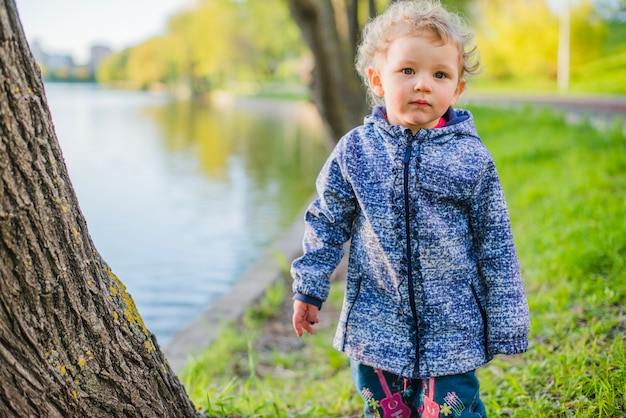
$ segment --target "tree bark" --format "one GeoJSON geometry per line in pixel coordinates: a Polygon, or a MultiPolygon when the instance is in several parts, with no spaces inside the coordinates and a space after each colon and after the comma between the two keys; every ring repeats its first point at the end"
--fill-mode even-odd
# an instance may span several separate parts
{"type": "Polygon", "coordinates": [[[289,0],[290,9],[293,16],[300,28],[304,39],[314,55],[315,65],[312,71],[312,82],[310,87],[312,95],[312,100],[325,123],[332,146],[341,136],[354,127],[362,123],[367,110],[367,105],[364,92],[361,86],[360,78],[354,69],[354,53],[349,41],[340,37],[335,16],[332,0],[289,0]]]}
{"type": "Polygon", "coordinates": [[[18,17],[14,0],[0,0],[0,382],[0,417],[190,417],[198,415],[180,382],[170,368],[154,337],[145,326],[122,282],[114,275],[94,247],[67,172],[48,109],[40,73],[31,54],[18,17]]]}

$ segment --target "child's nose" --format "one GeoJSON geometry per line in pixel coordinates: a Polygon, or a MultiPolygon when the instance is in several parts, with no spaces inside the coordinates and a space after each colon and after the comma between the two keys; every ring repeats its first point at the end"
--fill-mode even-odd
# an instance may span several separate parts
{"type": "Polygon", "coordinates": [[[428,76],[424,75],[417,74],[415,77],[414,84],[414,91],[419,91],[430,92],[431,90],[430,80],[428,76]]]}

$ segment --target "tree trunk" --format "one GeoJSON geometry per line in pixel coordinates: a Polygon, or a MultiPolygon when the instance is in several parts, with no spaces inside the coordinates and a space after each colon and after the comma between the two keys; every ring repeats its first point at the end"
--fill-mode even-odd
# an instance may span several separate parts
{"type": "Polygon", "coordinates": [[[154,337],[146,328],[123,284],[110,270],[94,247],[67,172],[48,109],[40,74],[28,47],[13,0],[0,0],[0,382],[0,417],[190,417],[198,415],[178,379],[171,370],[154,337]]]}
{"type": "Polygon", "coordinates": [[[331,0],[289,0],[291,12],[298,24],[305,40],[314,55],[315,61],[311,85],[312,99],[324,121],[330,138],[333,144],[344,134],[349,130],[362,123],[367,110],[367,105],[359,77],[354,68],[354,57],[353,48],[348,40],[340,37],[335,16],[335,11],[331,0]]]}

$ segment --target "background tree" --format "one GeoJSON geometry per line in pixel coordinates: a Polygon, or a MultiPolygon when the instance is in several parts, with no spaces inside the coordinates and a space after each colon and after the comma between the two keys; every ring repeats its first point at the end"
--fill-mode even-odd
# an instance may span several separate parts
{"type": "Polygon", "coordinates": [[[335,141],[353,127],[362,123],[367,107],[364,91],[359,77],[354,69],[354,45],[350,44],[345,12],[341,21],[336,18],[336,10],[331,0],[289,0],[290,9],[315,60],[310,87],[312,99],[324,121],[330,138],[335,141]]]}
{"type": "Polygon", "coordinates": [[[184,91],[197,98],[202,98],[215,88],[230,88],[232,84],[261,83],[276,81],[297,83],[297,64],[304,50],[297,26],[289,16],[289,10],[284,0],[265,0],[261,2],[236,2],[229,0],[203,0],[178,12],[169,19],[166,31],[162,37],[150,39],[110,57],[100,67],[97,76],[98,81],[106,83],[123,76],[128,85],[145,89],[154,84],[165,84],[175,91],[184,91]]]}
{"type": "Polygon", "coordinates": [[[107,58],[100,64],[96,70],[96,81],[110,85],[123,84],[128,83],[129,79],[127,68],[131,50],[130,48],[127,48],[107,58]]]}
{"type": "Polygon", "coordinates": [[[572,69],[583,67],[586,63],[597,61],[603,56],[607,55],[604,50],[604,46],[607,35],[608,28],[605,21],[594,7],[591,0],[582,0],[572,11],[570,18],[571,22],[571,35],[570,44],[572,45],[570,58],[572,69]]]}
{"type": "Polygon", "coordinates": [[[0,417],[17,417],[189,417],[198,415],[178,379],[171,370],[154,337],[146,328],[122,282],[112,273],[95,248],[70,181],[54,131],[39,71],[29,50],[13,0],[0,0],[0,289],[0,417]]]}
{"type": "Polygon", "coordinates": [[[482,62],[486,77],[497,79],[503,79],[520,77],[524,78],[548,74],[552,78],[556,78],[556,54],[558,43],[558,17],[551,12],[544,0],[477,0],[476,19],[477,42],[480,48],[482,62]]]}
{"type": "Polygon", "coordinates": [[[133,81],[136,86],[142,89],[147,89],[156,84],[165,83],[168,77],[168,63],[167,58],[163,52],[165,44],[165,40],[161,37],[154,37],[143,43],[136,48],[133,54],[129,55],[126,65],[128,79],[133,81]]]}
{"type": "MultiPolygon", "coordinates": [[[[478,43],[485,72],[483,77],[493,80],[542,80],[546,83],[556,80],[557,66],[559,18],[555,11],[551,10],[545,0],[476,0],[473,16],[478,43]]],[[[575,69],[600,58],[604,52],[602,48],[606,37],[606,27],[590,0],[583,0],[571,5],[571,68],[575,69]]]]}
{"type": "Polygon", "coordinates": [[[236,20],[236,3],[223,1],[203,0],[195,8],[183,11],[170,19],[168,26],[168,36],[169,44],[165,50],[168,54],[172,64],[172,68],[179,85],[187,86],[193,96],[198,97],[203,96],[210,90],[212,85],[220,83],[223,76],[235,66],[236,58],[240,52],[231,42],[237,27],[236,20]]]}
{"type": "Polygon", "coordinates": [[[236,72],[238,78],[255,82],[265,82],[300,81],[292,77],[297,74],[297,65],[305,49],[297,25],[292,20],[284,0],[266,0],[264,1],[251,1],[246,4],[240,3],[238,29],[234,37],[235,43],[234,47],[242,52],[237,64],[239,68],[236,72]]]}

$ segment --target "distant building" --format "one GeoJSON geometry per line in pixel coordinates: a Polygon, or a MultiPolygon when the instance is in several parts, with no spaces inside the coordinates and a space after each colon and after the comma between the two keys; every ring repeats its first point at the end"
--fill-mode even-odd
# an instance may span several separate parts
{"type": "Polygon", "coordinates": [[[52,72],[57,72],[61,71],[71,73],[76,66],[73,57],[70,55],[65,55],[51,54],[46,56],[46,67],[52,72]]]}
{"type": "Polygon", "coordinates": [[[90,50],[90,59],[89,57],[88,67],[91,73],[94,74],[98,67],[102,62],[105,59],[113,53],[112,49],[107,46],[103,45],[93,45],[90,50]]]}
{"type": "Polygon", "coordinates": [[[38,40],[34,40],[33,42],[29,43],[30,44],[30,48],[36,62],[40,64],[45,61],[45,59],[46,55],[41,46],[38,40]]]}
{"type": "Polygon", "coordinates": [[[67,54],[61,54],[47,53],[41,46],[39,40],[34,40],[30,45],[31,52],[41,69],[43,78],[49,80],[84,81],[90,81],[94,80],[95,72],[99,64],[107,57],[112,54],[112,50],[108,46],[102,45],[95,45],[91,47],[89,60],[86,65],[77,65],[73,57],[67,54]]]}

